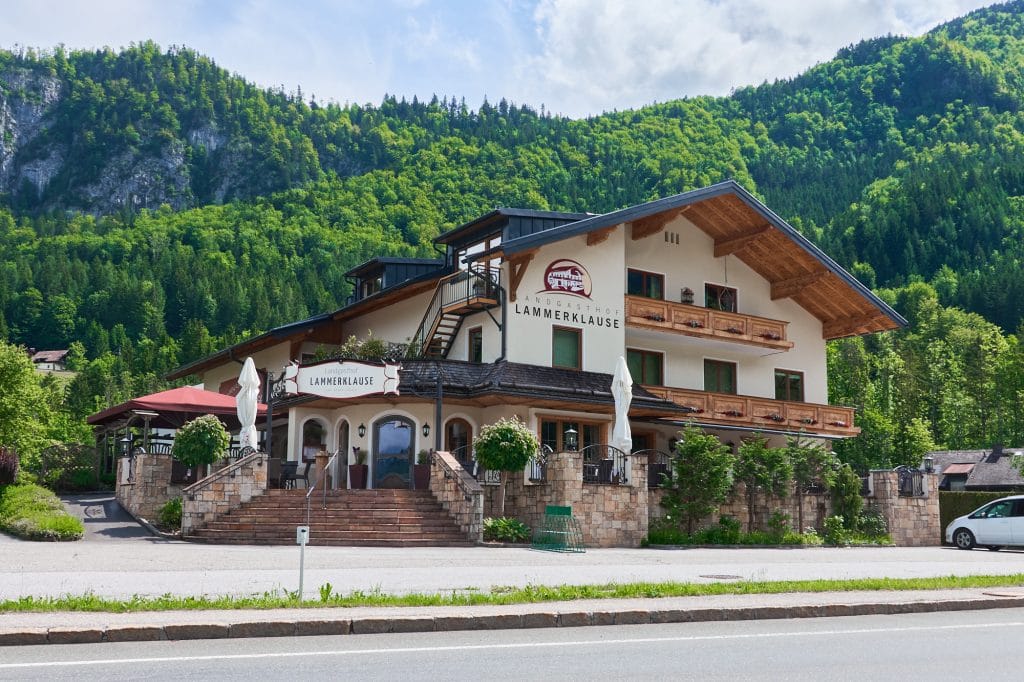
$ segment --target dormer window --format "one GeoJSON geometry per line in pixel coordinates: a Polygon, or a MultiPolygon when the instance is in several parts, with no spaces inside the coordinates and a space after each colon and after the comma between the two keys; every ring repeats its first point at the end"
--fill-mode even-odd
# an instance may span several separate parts
{"type": "Polygon", "coordinates": [[[380,291],[383,287],[383,278],[382,274],[377,276],[364,279],[360,281],[360,298],[365,298],[380,291]]]}

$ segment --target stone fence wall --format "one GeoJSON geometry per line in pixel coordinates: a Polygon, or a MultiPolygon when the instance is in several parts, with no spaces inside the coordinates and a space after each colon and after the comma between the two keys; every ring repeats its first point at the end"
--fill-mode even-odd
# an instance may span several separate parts
{"type": "Polygon", "coordinates": [[[267,487],[268,454],[259,452],[255,452],[236,461],[201,480],[185,488],[182,492],[182,535],[187,537],[196,529],[210,522],[258,496],[265,494],[267,487]]]}
{"type": "MultiPolygon", "coordinates": [[[[549,455],[547,459],[546,481],[539,483],[528,483],[523,474],[512,475],[507,485],[504,515],[517,518],[533,528],[541,527],[546,505],[570,506],[583,531],[584,543],[590,547],[637,547],[648,532],[648,502],[646,457],[633,458],[629,485],[584,484],[582,454],[576,451],[549,455]]],[[[498,491],[495,486],[486,486],[487,508],[496,516],[492,500],[498,491]]]]}
{"type": "Polygon", "coordinates": [[[483,493],[480,484],[469,475],[452,455],[446,452],[435,452],[432,458],[430,473],[430,490],[433,495],[452,516],[469,539],[476,542],[482,541],[483,493]]]}
{"type": "MultiPolygon", "coordinates": [[[[766,529],[770,515],[778,509],[789,515],[791,527],[796,530],[800,524],[800,508],[803,507],[802,528],[812,527],[820,532],[823,528],[825,519],[832,514],[832,506],[830,496],[825,492],[806,493],[801,497],[792,492],[784,498],[774,498],[768,501],[763,493],[757,492],[754,498],[754,529],[766,529]]],[[[716,524],[721,516],[730,516],[739,521],[743,532],[750,532],[749,515],[749,500],[744,483],[737,483],[732,494],[719,508],[716,512],[697,523],[697,528],[705,528],[716,524]]],[[[661,503],[666,491],[661,488],[650,489],[649,509],[652,521],[663,518],[666,512],[661,503]]]]}
{"type": "Polygon", "coordinates": [[[171,484],[173,458],[167,454],[139,453],[132,458],[124,457],[118,459],[115,496],[123,508],[136,517],[151,521],[156,520],[160,508],[172,499],[181,496],[184,484],[171,484]]]}
{"type": "Polygon", "coordinates": [[[900,496],[898,475],[897,471],[881,470],[874,470],[868,473],[871,477],[870,492],[866,499],[866,503],[876,505],[884,514],[894,543],[898,546],[935,546],[941,544],[941,535],[938,486],[939,477],[936,473],[923,473],[923,496],[900,496]]]}

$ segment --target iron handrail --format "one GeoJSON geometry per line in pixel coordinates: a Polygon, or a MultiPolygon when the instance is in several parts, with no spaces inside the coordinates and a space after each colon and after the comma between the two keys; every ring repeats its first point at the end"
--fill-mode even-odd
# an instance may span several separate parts
{"type": "MultiPolygon", "coordinates": [[[[339,449],[333,453],[324,468],[324,475],[318,478],[322,478],[323,482],[323,498],[322,509],[326,509],[327,484],[326,486],[327,476],[327,472],[342,451],[339,449]]],[[[305,496],[306,500],[306,525],[309,526],[310,522],[310,500],[311,496],[316,490],[317,486],[321,481],[316,479],[313,485],[309,487],[305,496]]]]}
{"type": "Polygon", "coordinates": [[[648,459],[648,488],[654,488],[661,487],[662,483],[659,474],[664,473],[668,480],[672,479],[671,456],[668,452],[656,449],[643,449],[632,452],[632,455],[637,457],[645,455],[648,459]]]}

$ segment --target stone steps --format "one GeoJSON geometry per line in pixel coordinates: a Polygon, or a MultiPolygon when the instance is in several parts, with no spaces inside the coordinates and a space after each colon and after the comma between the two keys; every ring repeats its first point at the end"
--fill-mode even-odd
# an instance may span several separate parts
{"type": "MultiPolygon", "coordinates": [[[[328,491],[325,509],[323,492],[314,493],[309,501],[310,545],[415,547],[420,546],[473,546],[450,517],[428,491],[396,490],[328,491]]],[[[306,490],[272,490],[196,530],[189,540],[202,543],[284,545],[295,544],[295,527],[306,524],[306,490]]]]}

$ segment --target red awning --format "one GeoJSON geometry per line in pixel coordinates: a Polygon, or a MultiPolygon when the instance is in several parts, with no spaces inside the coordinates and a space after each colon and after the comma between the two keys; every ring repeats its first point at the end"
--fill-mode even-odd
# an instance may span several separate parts
{"type": "MultiPolygon", "coordinates": [[[[152,394],[131,400],[89,416],[87,420],[89,424],[96,425],[118,420],[129,415],[134,410],[142,410],[156,412],[161,415],[162,420],[178,426],[188,420],[192,415],[213,414],[231,417],[237,422],[236,397],[192,387],[180,387],[174,389],[152,394]]],[[[261,403],[258,405],[257,418],[266,417],[266,405],[261,403]]],[[[152,425],[158,425],[155,418],[152,425]]]]}
{"type": "Polygon", "coordinates": [[[942,474],[946,475],[955,474],[970,474],[977,463],[955,463],[949,465],[942,470],[942,474]]]}

